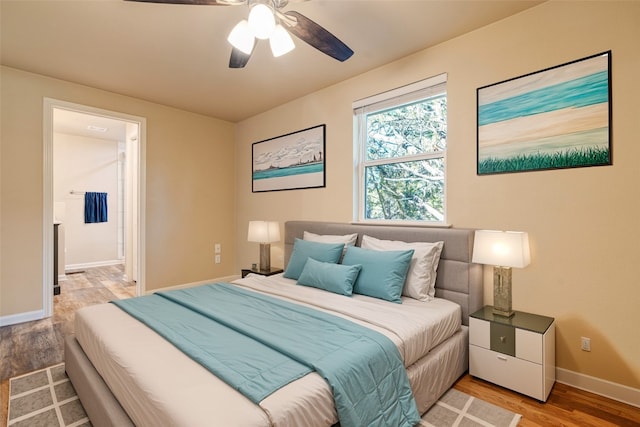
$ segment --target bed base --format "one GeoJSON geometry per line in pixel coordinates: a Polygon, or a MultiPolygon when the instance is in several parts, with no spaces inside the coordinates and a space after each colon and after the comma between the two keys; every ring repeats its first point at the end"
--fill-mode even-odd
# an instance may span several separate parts
{"type": "Polygon", "coordinates": [[[98,427],[135,427],[133,423],[85,354],[74,335],[65,338],[65,369],[93,426],[98,427]]]}
{"type": "MultiPolygon", "coordinates": [[[[390,239],[408,241],[445,242],[438,269],[436,284],[436,296],[458,303],[462,308],[462,324],[468,325],[469,314],[481,308],[483,302],[482,265],[472,264],[473,230],[380,226],[308,221],[288,221],[285,225],[285,262],[289,259],[295,238],[302,238],[305,230],[319,234],[336,234],[359,233],[358,241],[364,233],[380,239],[390,239]]],[[[468,327],[464,326],[457,334],[439,345],[407,369],[409,378],[420,414],[426,412],[455,382],[468,368],[468,327]]],[[[133,426],[133,423],[85,354],[75,337],[71,336],[65,340],[65,359],[67,372],[93,425],[98,426],[133,426]]]]}
{"type": "Polygon", "coordinates": [[[455,382],[468,370],[468,358],[469,340],[468,327],[464,326],[460,331],[433,349],[425,356],[406,369],[417,406],[418,411],[422,416],[448,390],[452,387],[455,382]]]}
{"type": "MultiPolygon", "coordinates": [[[[420,414],[425,413],[455,382],[468,369],[468,327],[463,327],[458,333],[432,350],[429,354],[412,365],[407,369],[410,382],[418,408],[420,414]]],[[[65,363],[66,371],[92,424],[97,427],[126,427],[135,426],[84,352],[74,336],[70,336],[65,339],[65,363]]]]}

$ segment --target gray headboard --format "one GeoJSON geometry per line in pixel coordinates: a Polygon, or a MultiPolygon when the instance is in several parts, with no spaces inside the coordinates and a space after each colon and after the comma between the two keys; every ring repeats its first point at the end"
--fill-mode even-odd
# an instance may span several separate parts
{"type": "Polygon", "coordinates": [[[340,235],[358,233],[357,245],[359,245],[364,234],[380,239],[397,240],[408,242],[417,242],[421,241],[432,242],[443,241],[444,245],[437,273],[436,288],[436,297],[444,298],[457,303],[462,307],[463,324],[468,325],[468,316],[483,306],[483,288],[482,265],[471,263],[473,246],[474,230],[468,229],[442,228],[430,228],[395,226],[382,226],[327,222],[305,221],[286,221],[285,226],[285,266],[287,265],[296,238],[302,239],[304,231],[320,234],[340,235]]]}

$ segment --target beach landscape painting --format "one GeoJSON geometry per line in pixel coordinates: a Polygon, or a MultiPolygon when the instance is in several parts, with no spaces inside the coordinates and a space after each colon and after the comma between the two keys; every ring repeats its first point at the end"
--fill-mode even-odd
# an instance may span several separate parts
{"type": "Polygon", "coordinates": [[[286,190],[308,188],[325,187],[325,138],[326,124],[316,126],[252,144],[252,192],[258,192],[286,190]]]}
{"type": "Polygon", "coordinates": [[[609,51],[502,82],[479,88],[477,92],[478,120],[477,149],[477,175],[605,165],[612,164],[611,148],[611,52],[609,51]]]}

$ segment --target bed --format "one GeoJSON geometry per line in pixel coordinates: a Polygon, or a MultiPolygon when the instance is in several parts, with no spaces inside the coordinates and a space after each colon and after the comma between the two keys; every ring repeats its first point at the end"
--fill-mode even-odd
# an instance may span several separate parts
{"type": "MultiPolygon", "coordinates": [[[[338,421],[331,390],[326,381],[315,372],[304,375],[255,404],[180,351],[160,336],[113,304],[105,304],[80,310],[76,318],[76,334],[65,341],[66,370],[93,424],[99,426],[155,425],[288,426],[331,426],[338,421]]],[[[267,277],[252,275],[233,281],[234,287],[314,309],[360,324],[385,336],[399,349],[419,414],[424,413],[468,368],[468,315],[482,306],[482,267],[471,262],[474,230],[360,225],[328,222],[288,221],[285,225],[285,265],[292,268],[295,245],[309,234],[318,237],[356,235],[355,247],[377,241],[424,242],[443,242],[435,279],[435,297],[426,302],[403,296],[401,304],[395,304],[365,295],[355,295],[350,298],[313,287],[295,285],[296,281],[281,275],[267,277]]],[[[346,252],[341,255],[343,262],[347,260],[346,252]]]]}

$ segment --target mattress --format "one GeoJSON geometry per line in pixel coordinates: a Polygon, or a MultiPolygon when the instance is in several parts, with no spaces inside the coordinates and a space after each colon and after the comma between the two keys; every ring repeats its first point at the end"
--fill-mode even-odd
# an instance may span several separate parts
{"type": "Polygon", "coordinates": [[[267,277],[250,273],[245,279],[239,279],[233,283],[253,290],[289,300],[342,317],[382,333],[396,344],[404,361],[406,368],[461,328],[461,307],[453,302],[439,298],[425,302],[402,296],[402,304],[390,303],[381,299],[355,294],[351,297],[345,297],[314,288],[296,285],[296,281],[285,278],[280,274],[267,277]]]}
{"type": "MultiPolygon", "coordinates": [[[[200,426],[220,425],[229,426],[310,426],[327,426],[337,422],[331,391],[325,381],[316,373],[310,374],[277,391],[256,405],[227,385],[144,325],[112,304],[103,304],[79,310],[76,316],[76,338],[95,367],[136,425],[173,426],[179,425],[200,426]]],[[[349,298],[302,286],[295,286],[293,281],[277,275],[268,277],[252,276],[234,282],[239,286],[317,308],[354,321],[378,331],[388,337],[398,346],[406,367],[411,365],[460,329],[460,306],[440,298],[425,303],[408,299],[399,305],[363,296],[349,298]]]]}

